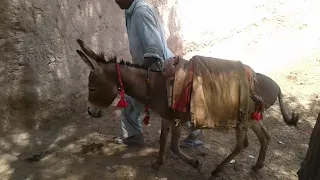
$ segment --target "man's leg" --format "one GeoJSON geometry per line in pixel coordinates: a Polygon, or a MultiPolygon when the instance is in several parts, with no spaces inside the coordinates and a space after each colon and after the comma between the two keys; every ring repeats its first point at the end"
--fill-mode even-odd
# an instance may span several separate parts
{"type": "Polygon", "coordinates": [[[122,109],[121,116],[121,125],[124,139],[123,140],[124,144],[133,145],[140,145],[144,143],[144,141],[142,133],[143,133],[141,123],[143,116],[144,105],[127,95],[125,95],[126,101],[128,102],[128,106],[129,107],[122,109]]]}
{"type": "MultiPolygon", "coordinates": [[[[125,95],[126,100],[128,103],[128,107],[123,109],[122,108],[121,117],[121,125],[123,133],[124,140],[122,141],[126,144],[142,144],[144,143],[144,139],[142,133],[143,133],[141,124],[143,116],[144,106],[143,104],[139,102],[127,95],[125,95]]],[[[186,147],[194,147],[203,145],[203,142],[199,139],[203,133],[199,130],[191,131],[191,124],[188,120],[185,124],[190,133],[188,137],[181,142],[181,146],[186,147]]]]}
{"type": "Polygon", "coordinates": [[[200,146],[204,144],[203,141],[199,140],[199,139],[202,135],[203,134],[202,130],[199,129],[197,130],[192,131],[191,128],[191,122],[189,121],[188,120],[185,124],[185,125],[189,131],[190,132],[189,136],[182,141],[180,145],[180,146],[185,147],[187,148],[200,146]]]}

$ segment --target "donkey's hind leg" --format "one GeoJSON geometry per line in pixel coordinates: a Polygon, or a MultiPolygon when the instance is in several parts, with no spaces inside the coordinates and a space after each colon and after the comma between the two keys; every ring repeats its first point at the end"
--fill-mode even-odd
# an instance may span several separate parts
{"type": "Polygon", "coordinates": [[[152,168],[156,170],[159,170],[161,165],[163,165],[165,159],[165,155],[167,146],[167,142],[168,136],[170,129],[171,124],[170,123],[163,120],[162,119],[161,131],[159,143],[160,144],[160,148],[157,160],[156,162],[152,164],[152,168]]]}
{"type": "Polygon", "coordinates": [[[172,131],[171,148],[172,152],[177,155],[185,162],[194,168],[196,168],[200,173],[202,164],[198,161],[182,152],[179,145],[180,143],[181,133],[182,127],[181,123],[177,123],[179,124],[172,124],[172,131]]]}
{"type": "Polygon", "coordinates": [[[242,152],[245,147],[246,146],[247,146],[246,142],[247,130],[246,130],[241,126],[243,125],[237,125],[236,130],[236,138],[237,140],[236,145],[234,149],[231,154],[214,169],[211,173],[211,174],[213,177],[218,175],[221,171],[222,172],[226,164],[227,164],[235,157],[241,152],[242,152]]]}
{"type": "Polygon", "coordinates": [[[256,171],[260,169],[264,166],[264,162],[265,160],[266,154],[270,140],[270,136],[265,128],[261,123],[262,122],[254,122],[251,124],[251,128],[258,138],[260,143],[260,150],[258,159],[256,163],[252,168],[255,172],[256,171]]]}

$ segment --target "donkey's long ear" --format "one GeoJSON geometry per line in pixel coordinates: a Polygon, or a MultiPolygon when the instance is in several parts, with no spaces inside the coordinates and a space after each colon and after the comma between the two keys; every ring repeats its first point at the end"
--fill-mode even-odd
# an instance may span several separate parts
{"type": "Polygon", "coordinates": [[[80,46],[86,55],[87,55],[91,58],[98,62],[102,61],[101,60],[101,58],[88,47],[86,46],[82,40],[78,39],[77,40],[77,41],[80,46]]]}
{"type": "Polygon", "coordinates": [[[92,63],[82,51],[78,50],[76,52],[80,55],[81,59],[92,69],[95,69],[94,64],[95,63],[92,63]]]}

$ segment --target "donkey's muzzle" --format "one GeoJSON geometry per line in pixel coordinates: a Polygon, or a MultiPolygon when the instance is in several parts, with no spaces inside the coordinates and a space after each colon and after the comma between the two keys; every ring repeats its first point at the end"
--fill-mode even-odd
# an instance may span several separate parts
{"type": "Polygon", "coordinates": [[[102,115],[101,110],[97,111],[97,113],[93,113],[90,111],[90,107],[88,107],[87,113],[91,116],[97,118],[102,117],[102,115]]]}

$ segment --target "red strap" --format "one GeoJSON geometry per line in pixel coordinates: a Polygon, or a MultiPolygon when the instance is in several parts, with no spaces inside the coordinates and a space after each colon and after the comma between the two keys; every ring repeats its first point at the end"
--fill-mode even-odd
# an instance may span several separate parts
{"type": "Polygon", "coordinates": [[[143,120],[144,124],[147,125],[149,124],[150,117],[149,104],[147,105],[145,105],[145,112],[146,114],[143,120]]]}
{"type": "Polygon", "coordinates": [[[120,66],[117,62],[116,64],[117,72],[118,77],[117,75],[118,79],[118,81],[120,85],[120,88],[123,89],[123,84],[121,78],[120,70],[120,66]]]}
{"type": "MultiPolygon", "coordinates": [[[[116,66],[117,70],[117,75],[120,88],[120,93],[119,91],[120,98],[119,103],[118,101],[117,107],[124,108],[128,106],[128,102],[125,101],[124,96],[125,92],[123,86],[123,84],[121,78],[120,70],[120,66],[117,62],[116,66]]],[[[145,111],[146,115],[143,121],[145,125],[148,125],[149,124],[150,114],[149,108],[149,104],[146,104],[145,107],[145,111]]],[[[149,85],[150,81],[148,76],[147,83],[147,85],[149,85]]],[[[148,86],[146,87],[148,88],[148,86]]]]}
{"type": "Polygon", "coordinates": [[[120,90],[119,95],[120,95],[120,99],[117,105],[117,107],[124,108],[128,106],[128,102],[126,102],[124,96],[125,92],[123,86],[123,84],[121,78],[120,70],[120,66],[117,62],[116,64],[118,81],[120,86],[120,90]]]}
{"type": "Polygon", "coordinates": [[[149,95],[150,91],[150,85],[149,70],[151,69],[148,69],[147,74],[146,84],[147,88],[147,101],[145,105],[145,114],[146,114],[143,121],[145,125],[148,125],[149,124],[150,116],[150,110],[149,112],[150,104],[150,96],[149,98],[150,94],[149,95]]]}

